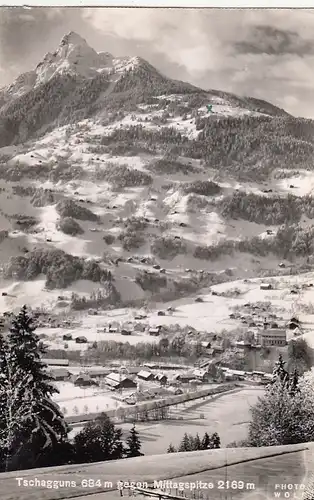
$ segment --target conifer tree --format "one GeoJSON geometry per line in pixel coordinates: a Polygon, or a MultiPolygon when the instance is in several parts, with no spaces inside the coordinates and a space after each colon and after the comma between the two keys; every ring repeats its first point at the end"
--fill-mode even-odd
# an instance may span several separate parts
{"type": "Polygon", "coordinates": [[[203,436],[201,444],[201,448],[202,450],[209,449],[210,445],[210,438],[208,433],[206,431],[204,435],[205,436],[203,436]]]}
{"type": "Polygon", "coordinates": [[[283,386],[284,385],[289,382],[289,374],[285,368],[285,362],[283,361],[282,354],[280,354],[278,360],[275,365],[273,372],[273,376],[272,383],[276,383],[279,380],[283,386]]]}
{"type": "Polygon", "coordinates": [[[18,454],[18,450],[16,446],[18,436],[23,428],[31,418],[34,411],[33,402],[24,391],[24,385],[26,381],[26,377],[24,373],[19,370],[12,370],[10,346],[0,335],[0,467],[2,471],[6,471],[10,469],[11,463],[14,456],[18,454]]]}
{"type": "Polygon", "coordinates": [[[132,429],[131,427],[130,433],[127,439],[126,457],[127,455],[128,459],[130,457],[143,456],[143,453],[141,453],[141,443],[139,438],[139,434],[134,425],[133,425],[132,429]]]}
{"type": "Polygon", "coordinates": [[[15,457],[10,466],[14,468],[28,468],[39,466],[51,465],[55,462],[62,464],[62,458],[57,450],[59,445],[67,442],[68,427],[58,405],[52,401],[51,396],[58,392],[54,384],[54,379],[47,371],[47,366],[41,359],[44,350],[39,338],[35,333],[35,327],[25,305],[18,315],[13,318],[8,339],[11,369],[20,376],[23,381],[23,385],[20,389],[19,397],[23,401],[29,401],[32,407],[32,416],[27,419],[27,423],[23,427],[16,439],[13,452],[15,457]]]}
{"type": "Polygon", "coordinates": [[[176,451],[175,447],[172,445],[172,444],[171,442],[167,450],[167,453],[175,453],[176,451]]]}
{"type": "Polygon", "coordinates": [[[195,439],[194,437],[193,447],[192,449],[196,451],[196,450],[200,450],[202,449],[201,446],[201,441],[198,433],[197,432],[195,439]]]}
{"type": "Polygon", "coordinates": [[[300,391],[299,386],[299,375],[297,369],[294,369],[293,373],[290,377],[289,384],[290,393],[292,396],[296,395],[296,393],[300,391]]]}
{"type": "Polygon", "coordinates": [[[86,462],[90,463],[100,461],[119,459],[123,457],[124,449],[122,441],[122,432],[120,428],[116,428],[110,418],[105,413],[101,413],[94,421],[88,422],[78,434],[74,437],[74,444],[76,459],[76,463],[82,463],[86,462]]]}
{"type": "Polygon", "coordinates": [[[180,452],[191,451],[191,446],[190,439],[187,433],[185,433],[183,437],[179,446],[179,447],[178,451],[180,452]]]}
{"type": "Polygon", "coordinates": [[[216,449],[220,448],[220,438],[217,432],[216,432],[212,434],[210,438],[210,448],[212,449],[216,449]]]}

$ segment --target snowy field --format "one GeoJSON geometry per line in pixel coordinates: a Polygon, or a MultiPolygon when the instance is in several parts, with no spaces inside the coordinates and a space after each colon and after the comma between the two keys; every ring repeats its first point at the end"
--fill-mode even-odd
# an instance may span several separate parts
{"type": "MultiPolygon", "coordinates": [[[[148,455],[159,454],[165,453],[169,444],[178,445],[185,432],[195,435],[197,432],[202,436],[206,431],[210,433],[216,432],[220,435],[223,447],[233,441],[244,439],[247,434],[247,427],[250,420],[250,407],[256,403],[258,397],[264,393],[262,388],[247,388],[233,391],[226,394],[215,396],[210,396],[203,399],[194,400],[170,409],[170,419],[157,422],[137,422],[136,427],[139,432],[143,447],[143,452],[148,455]],[[202,413],[205,418],[200,418],[202,413]]],[[[132,424],[118,424],[127,434],[132,424]]],[[[71,433],[71,438],[83,427],[76,425],[71,433]]]]}
{"type": "MultiPolygon", "coordinates": [[[[109,390],[108,388],[92,387],[83,388],[74,386],[71,382],[57,382],[56,384],[60,394],[54,396],[54,400],[58,403],[60,407],[67,417],[75,415],[97,412],[116,409],[122,406],[129,406],[125,403],[118,401],[119,394],[109,390]]],[[[124,390],[121,396],[125,397],[130,394],[134,393],[135,389],[130,390],[124,390]]]]}

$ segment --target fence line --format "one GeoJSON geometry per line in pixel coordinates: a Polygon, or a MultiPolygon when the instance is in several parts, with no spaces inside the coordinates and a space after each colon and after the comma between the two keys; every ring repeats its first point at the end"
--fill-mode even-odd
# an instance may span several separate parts
{"type": "Polygon", "coordinates": [[[104,410],[97,412],[82,415],[78,415],[66,417],[66,421],[70,424],[91,421],[98,417],[101,413],[105,412],[110,417],[115,417],[121,420],[124,418],[131,417],[146,412],[167,407],[202,398],[203,397],[218,394],[238,388],[243,387],[239,384],[235,383],[225,383],[218,387],[214,388],[209,388],[198,391],[183,394],[155,401],[144,402],[130,407],[123,407],[106,411],[104,410]]]}

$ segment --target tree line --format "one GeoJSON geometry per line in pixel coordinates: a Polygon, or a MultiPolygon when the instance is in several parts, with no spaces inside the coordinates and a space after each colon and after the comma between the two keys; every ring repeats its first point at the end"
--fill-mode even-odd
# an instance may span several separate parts
{"type": "Polygon", "coordinates": [[[201,440],[198,432],[195,436],[185,433],[178,447],[176,449],[171,442],[167,450],[167,453],[183,452],[190,451],[194,451],[212,449],[216,449],[220,448],[220,438],[217,432],[214,432],[211,436],[206,432],[201,440]]]}

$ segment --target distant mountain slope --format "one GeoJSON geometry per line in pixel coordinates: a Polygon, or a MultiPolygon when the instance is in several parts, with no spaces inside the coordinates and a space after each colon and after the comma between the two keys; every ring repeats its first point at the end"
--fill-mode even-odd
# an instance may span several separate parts
{"type": "Polygon", "coordinates": [[[105,109],[112,110],[130,110],[140,103],[146,103],[154,96],[177,94],[191,96],[190,108],[192,109],[212,102],[229,107],[241,107],[249,112],[262,113],[271,116],[289,116],[286,112],[266,102],[250,98],[241,98],[229,93],[214,91],[206,91],[187,83],[170,79],[164,76],[145,60],[137,57],[114,58],[110,53],[98,53],[87,44],[78,34],[71,32],[63,38],[57,50],[52,54],[48,53],[35,69],[20,76],[9,86],[0,90],[0,147],[22,142],[30,138],[44,127],[62,125],[97,115],[105,109]]]}

